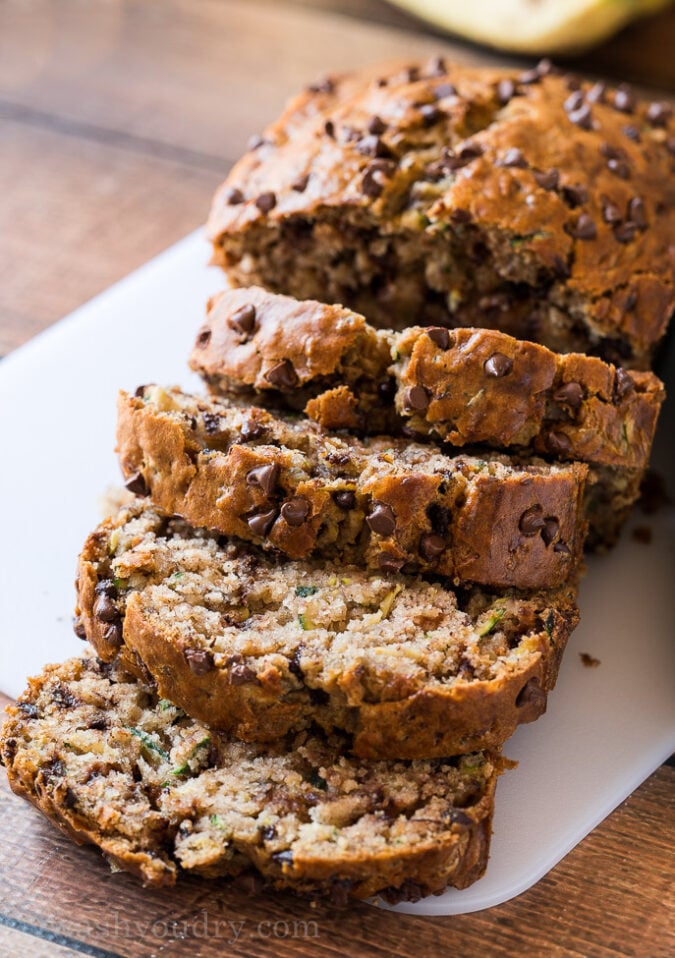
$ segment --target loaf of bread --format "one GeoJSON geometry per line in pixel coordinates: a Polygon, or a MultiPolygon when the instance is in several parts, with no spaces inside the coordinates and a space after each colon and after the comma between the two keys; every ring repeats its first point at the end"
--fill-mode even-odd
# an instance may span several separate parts
{"type": "Polygon", "coordinates": [[[631,372],[581,354],[561,354],[494,330],[413,327],[399,333],[375,329],[361,316],[343,307],[296,299],[257,288],[228,290],[213,299],[191,355],[191,364],[215,395],[239,397],[298,410],[303,409],[327,430],[348,429],[366,433],[411,431],[419,438],[426,436],[457,446],[480,443],[497,448],[609,466],[645,468],[648,462],[659,412],[665,395],[662,382],[652,372],[631,372]]]}
{"type": "Polygon", "coordinates": [[[278,292],[341,303],[359,310],[379,327],[401,329],[414,325],[490,327],[563,351],[585,352],[636,369],[646,369],[673,312],[674,152],[672,110],[668,104],[641,102],[626,84],[614,89],[555,72],[547,62],[523,73],[469,68],[436,60],[430,63],[330,78],[304,91],[236,164],[214,199],[208,227],[215,258],[242,287],[257,284],[278,292]]]}
{"type": "Polygon", "coordinates": [[[310,895],[327,895],[338,901],[377,895],[390,901],[414,900],[453,885],[464,888],[482,875],[487,862],[495,784],[502,760],[483,753],[426,762],[362,762],[347,755],[341,738],[308,731],[278,742],[266,749],[240,743],[190,718],[169,701],[159,699],[152,686],[138,682],[118,668],[88,657],[46,667],[12,708],[0,736],[0,752],[13,790],[33,803],[78,844],[91,843],[98,846],[111,863],[140,877],[148,885],[172,885],[182,872],[211,878],[257,873],[270,885],[310,895]]]}
{"type": "Polygon", "coordinates": [[[78,630],[105,660],[121,662],[125,669],[155,682],[160,693],[197,719],[249,741],[273,741],[290,732],[316,726],[348,733],[354,753],[362,757],[430,758],[501,746],[519,723],[535,720],[545,709],[547,693],[554,685],[565,642],[578,620],[574,585],[536,593],[461,591],[416,577],[369,573],[357,567],[333,563],[279,561],[250,546],[229,542],[161,515],[141,502],[102,524],[86,541],[78,567],[78,630]]]}
{"type": "Polygon", "coordinates": [[[135,396],[120,394],[117,450],[130,491],[148,495],[164,513],[180,515],[191,523],[275,549],[294,559],[318,555],[383,571],[422,571],[447,576],[455,582],[472,582],[501,587],[534,588],[558,586],[574,573],[581,558],[586,528],[583,503],[587,465],[576,463],[550,464],[538,459],[513,460],[497,453],[447,456],[435,447],[382,437],[365,440],[327,435],[308,420],[273,415],[263,409],[189,395],[175,389],[144,385],[135,396]]]}

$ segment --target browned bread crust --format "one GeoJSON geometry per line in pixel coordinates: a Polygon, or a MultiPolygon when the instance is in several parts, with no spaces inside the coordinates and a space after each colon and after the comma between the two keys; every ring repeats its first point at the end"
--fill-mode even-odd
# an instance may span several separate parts
{"type": "Polygon", "coordinates": [[[566,581],[579,565],[586,529],[583,500],[587,467],[581,463],[548,464],[539,459],[516,461],[496,454],[447,456],[434,448],[382,437],[365,440],[327,436],[309,421],[277,417],[264,410],[186,395],[178,390],[145,385],[136,396],[120,394],[117,441],[121,467],[131,490],[149,496],[165,513],[182,515],[188,522],[278,550],[293,558],[324,555],[383,571],[424,571],[446,576],[454,581],[522,588],[554,587],[566,581]]]}
{"type": "Polygon", "coordinates": [[[316,732],[299,734],[266,749],[242,744],[195,721],[120,670],[90,657],[47,667],[20,698],[0,733],[0,752],[12,789],[33,804],[78,844],[93,843],[118,867],[133,873],[148,885],[172,885],[182,873],[214,878],[257,872],[270,886],[341,900],[379,895],[392,902],[441,892],[448,884],[463,888],[482,876],[487,862],[496,779],[503,765],[499,757],[482,753],[430,762],[364,762],[345,756],[343,740],[316,732]]]}
{"type": "Polygon", "coordinates": [[[225,542],[140,504],[106,521],[88,538],[78,563],[78,614],[83,632],[103,659],[120,661],[127,669],[156,682],[159,692],[198,719],[249,741],[270,741],[317,723],[327,730],[341,729],[350,735],[354,752],[363,757],[427,758],[501,746],[520,723],[534,720],[545,710],[547,693],[554,685],[565,644],[578,619],[574,586],[536,593],[473,591],[465,594],[415,577],[384,576],[355,567],[324,562],[279,562],[250,547],[225,542]]]}
{"type": "Polygon", "coordinates": [[[558,350],[593,353],[634,368],[647,368],[654,348],[664,334],[674,306],[672,245],[674,200],[672,111],[662,105],[639,102],[632,92],[557,74],[546,66],[525,74],[434,63],[331,78],[296,98],[233,169],[214,199],[208,227],[215,258],[242,287],[256,284],[303,298],[318,298],[355,307],[381,327],[402,329],[412,324],[495,327],[558,350]]]}
{"type": "Polygon", "coordinates": [[[191,364],[217,395],[247,396],[302,409],[326,429],[351,429],[365,432],[400,431],[402,424],[420,436],[428,435],[457,446],[475,443],[601,465],[644,469],[648,462],[659,412],[665,395],[662,382],[651,372],[630,372],[582,354],[561,354],[493,330],[412,327],[398,334],[372,328],[361,316],[342,307],[280,296],[255,287],[224,292],[212,301],[191,356],[191,364]],[[241,315],[248,317],[246,332],[241,331],[241,315]]]}

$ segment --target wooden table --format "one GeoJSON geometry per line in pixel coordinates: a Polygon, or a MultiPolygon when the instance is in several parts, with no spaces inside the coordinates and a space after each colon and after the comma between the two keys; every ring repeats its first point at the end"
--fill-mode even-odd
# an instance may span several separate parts
{"type": "MultiPolygon", "coordinates": [[[[445,53],[467,61],[500,62],[497,55],[440,39],[378,0],[279,2],[272,0],[0,0],[0,354],[5,354],[194,228],[205,218],[211,193],[248,139],[276,114],[286,96],[325,71],[393,57],[445,53]]],[[[0,781],[0,955],[35,958],[82,954],[98,956],[265,955],[435,956],[551,956],[664,958],[674,953],[672,877],[665,868],[673,847],[674,768],[663,767],[532,890],[513,901],[483,913],[451,918],[420,918],[384,913],[362,904],[343,911],[281,895],[252,896],[240,888],[187,880],[175,891],[141,891],[134,879],[111,873],[95,851],[72,846],[0,781]]],[[[665,92],[675,88],[675,7],[609,43],[582,61],[580,69],[628,77],[665,92]]]]}

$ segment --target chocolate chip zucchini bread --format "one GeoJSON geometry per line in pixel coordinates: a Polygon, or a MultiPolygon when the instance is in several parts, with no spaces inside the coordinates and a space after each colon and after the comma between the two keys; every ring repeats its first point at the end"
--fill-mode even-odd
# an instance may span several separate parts
{"type": "Polygon", "coordinates": [[[318,555],[383,571],[422,571],[445,576],[456,582],[473,582],[501,587],[534,588],[559,586],[573,574],[581,558],[586,527],[583,504],[587,466],[578,463],[550,464],[538,459],[513,460],[495,453],[447,456],[434,447],[383,437],[364,439],[327,435],[306,419],[276,416],[262,409],[185,394],[179,390],[144,385],[135,395],[120,394],[117,443],[121,466],[130,491],[149,496],[166,514],[178,514],[190,523],[280,551],[294,559],[318,555]]]}
{"type": "Polygon", "coordinates": [[[515,447],[523,452],[610,466],[646,468],[659,413],[665,395],[662,382],[651,372],[630,372],[586,355],[555,353],[542,346],[492,330],[416,326],[398,333],[373,328],[363,317],[343,307],[298,300],[257,288],[228,290],[213,299],[191,355],[191,364],[215,395],[249,398],[305,411],[327,430],[348,429],[369,433],[410,431],[458,446],[481,442],[499,450],[515,447]]]}
{"type": "Polygon", "coordinates": [[[244,544],[228,541],[165,516],[141,502],[102,523],[86,542],[78,566],[78,634],[85,636],[105,661],[120,661],[125,669],[156,683],[159,693],[199,720],[249,741],[273,741],[288,733],[319,725],[328,732],[338,729],[348,734],[355,754],[362,757],[430,758],[501,746],[520,723],[535,720],[545,709],[547,692],[553,687],[567,638],[578,621],[574,584],[538,593],[463,591],[413,576],[388,576],[336,563],[280,561],[244,544]]]}
{"type": "Polygon", "coordinates": [[[359,310],[378,326],[401,329],[414,325],[493,327],[562,352],[586,352],[636,369],[646,369],[673,312],[674,132],[669,104],[640,102],[626,84],[615,89],[556,73],[547,62],[524,73],[465,68],[436,59],[430,63],[326,79],[298,96],[233,169],[214,199],[208,226],[215,258],[242,287],[257,284],[278,292],[341,303],[359,310]]]}
{"type": "Polygon", "coordinates": [[[314,731],[301,733],[266,749],[240,743],[188,717],[170,702],[159,699],[153,688],[92,657],[49,666],[29,684],[1,731],[0,752],[13,791],[29,800],[78,844],[96,844],[112,864],[133,873],[150,885],[172,885],[182,873],[214,878],[259,872],[269,885],[311,895],[328,895],[337,900],[378,895],[393,902],[441,892],[448,885],[464,888],[482,875],[487,862],[496,779],[502,760],[484,753],[439,760],[362,762],[347,755],[341,738],[314,731]]]}

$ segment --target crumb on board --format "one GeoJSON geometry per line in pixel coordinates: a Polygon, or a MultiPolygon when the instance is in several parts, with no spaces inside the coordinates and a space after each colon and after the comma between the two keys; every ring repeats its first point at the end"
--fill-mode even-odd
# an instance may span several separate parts
{"type": "Polygon", "coordinates": [[[651,544],[652,540],[652,529],[648,526],[637,526],[632,531],[632,537],[636,542],[647,545],[651,544]]]}
{"type": "Polygon", "coordinates": [[[597,667],[601,664],[601,660],[593,656],[588,653],[583,652],[579,654],[583,665],[588,668],[593,668],[597,667]]]}

